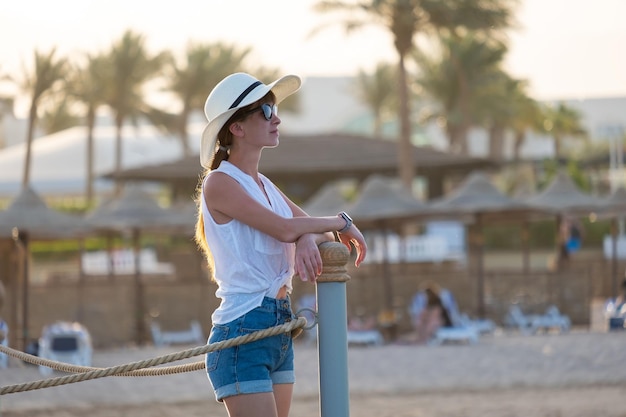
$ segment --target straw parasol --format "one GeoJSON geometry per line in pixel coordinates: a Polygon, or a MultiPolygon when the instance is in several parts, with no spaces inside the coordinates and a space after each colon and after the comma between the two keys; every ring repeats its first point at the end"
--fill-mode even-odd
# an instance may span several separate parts
{"type": "Polygon", "coordinates": [[[344,182],[340,181],[334,181],[326,184],[311,197],[306,202],[302,207],[305,212],[311,216],[325,216],[334,215],[339,212],[344,211],[349,204],[345,190],[346,186],[344,182]]]}
{"type": "Polygon", "coordinates": [[[512,198],[499,191],[491,182],[485,173],[480,171],[473,171],[463,182],[460,186],[447,195],[430,203],[432,209],[453,214],[471,216],[481,215],[483,220],[493,221],[498,220],[511,220],[511,216],[522,218],[542,213],[543,209],[538,209],[518,200],[512,198]]]}
{"type": "Polygon", "coordinates": [[[382,322],[388,321],[390,326],[394,325],[393,306],[393,294],[392,283],[389,268],[389,250],[387,230],[392,229],[399,231],[404,224],[424,218],[430,213],[426,205],[413,196],[411,192],[404,188],[397,178],[387,177],[377,174],[369,176],[362,185],[357,198],[349,207],[348,211],[354,219],[357,226],[361,229],[382,230],[385,234],[383,241],[383,251],[382,276],[384,281],[385,303],[385,310],[382,322]]]}
{"type": "MultiPolygon", "coordinates": [[[[576,185],[568,174],[564,170],[560,170],[552,182],[541,192],[524,200],[528,205],[548,211],[551,211],[555,217],[555,221],[558,229],[564,224],[564,220],[569,217],[584,217],[602,210],[603,206],[602,200],[581,191],[576,185]]],[[[564,237],[559,232],[559,239],[556,241],[562,246],[564,237]]],[[[558,262],[557,267],[561,268],[561,262],[558,262]]]]}
{"type": "Polygon", "coordinates": [[[619,186],[607,197],[600,202],[601,208],[600,213],[605,216],[622,216],[626,210],[626,190],[623,186],[619,186]]]}
{"type": "Polygon", "coordinates": [[[107,201],[93,212],[87,215],[85,221],[93,228],[99,230],[115,230],[121,232],[136,229],[158,231],[171,231],[185,225],[189,220],[179,213],[162,208],[148,193],[137,187],[127,186],[118,199],[107,201]]]}
{"type": "Polygon", "coordinates": [[[184,228],[188,227],[189,219],[185,217],[183,213],[167,210],[159,206],[156,201],[146,192],[136,187],[127,186],[119,198],[105,203],[86,217],[86,222],[97,231],[108,232],[130,233],[132,238],[135,257],[135,265],[134,280],[136,288],[136,305],[137,309],[136,326],[136,340],[138,344],[143,343],[143,336],[145,332],[145,324],[143,316],[145,311],[143,288],[140,263],[140,238],[142,231],[165,232],[177,232],[184,228]]]}
{"type": "Polygon", "coordinates": [[[172,221],[180,226],[176,231],[185,234],[194,234],[198,213],[198,207],[196,201],[192,198],[183,199],[179,198],[171,204],[168,210],[172,215],[172,221]]]}
{"type": "Polygon", "coordinates": [[[561,170],[557,174],[553,181],[541,192],[525,199],[524,202],[531,206],[545,210],[550,210],[556,213],[572,215],[581,215],[585,216],[592,212],[602,208],[602,201],[599,199],[581,191],[566,172],[561,170]]]}
{"type": "Polygon", "coordinates": [[[25,187],[21,191],[12,201],[5,212],[0,215],[0,236],[8,237],[12,236],[13,230],[16,227],[20,233],[27,233],[30,238],[39,239],[52,239],[70,237],[74,237],[88,232],[88,227],[80,217],[67,214],[51,209],[47,205],[33,189],[29,187],[25,187]]]}
{"type": "Polygon", "coordinates": [[[6,211],[0,215],[0,236],[13,238],[21,255],[22,287],[21,314],[22,320],[21,324],[24,347],[28,341],[28,307],[30,277],[28,265],[29,253],[29,243],[31,239],[42,240],[50,240],[77,237],[88,232],[88,228],[81,218],[50,209],[40,197],[30,186],[25,186],[11,202],[6,211]]]}
{"type": "Polygon", "coordinates": [[[426,218],[434,214],[426,204],[417,199],[411,192],[404,188],[398,179],[375,174],[368,177],[362,186],[358,198],[349,206],[349,212],[361,228],[375,228],[383,225],[387,227],[398,226],[410,221],[426,218]]]}
{"type": "MultiPolygon", "coordinates": [[[[507,196],[497,189],[483,172],[475,171],[470,174],[462,184],[448,195],[431,203],[431,209],[461,216],[471,216],[474,221],[473,227],[474,231],[470,237],[469,241],[475,255],[477,271],[477,288],[478,314],[483,317],[485,313],[484,296],[484,261],[483,256],[484,250],[483,225],[488,222],[521,220],[526,221],[531,218],[539,217],[544,213],[542,209],[533,207],[507,196]]],[[[524,250],[524,270],[528,271],[528,243],[527,222],[523,222],[524,230],[522,235],[524,250]]]]}

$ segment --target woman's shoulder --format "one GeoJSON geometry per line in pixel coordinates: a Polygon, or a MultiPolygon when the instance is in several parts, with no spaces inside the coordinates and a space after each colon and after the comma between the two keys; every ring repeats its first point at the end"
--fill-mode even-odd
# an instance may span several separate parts
{"type": "Polygon", "coordinates": [[[210,194],[217,193],[214,195],[219,195],[227,191],[232,188],[233,182],[239,183],[236,177],[234,177],[226,172],[221,171],[217,170],[214,170],[207,174],[203,182],[202,186],[202,190],[204,194],[210,194]]]}
{"type": "Polygon", "coordinates": [[[235,179],[238,183],[241,171],[236,167],[224,160],[219,166],[219,167],[209,172],[206,176],[205,181],[222,181],[229,178],[235,179]]]}

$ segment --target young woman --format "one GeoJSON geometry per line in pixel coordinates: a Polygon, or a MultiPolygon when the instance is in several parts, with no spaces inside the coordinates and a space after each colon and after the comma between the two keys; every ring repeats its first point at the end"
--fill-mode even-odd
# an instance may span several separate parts
{"type": "MultiPolygon", "coordinates": [[[[357,251],[355,264],[359,266],[366,254],[367,246],[361,233],[346,213],[325,217],[310,217],[287,197],[267,178],[257,171],[264,147],[278,147],[279,139],[277,104],[300,88],[300,78],[291,74],[266,85],[246,73],[235,73],[222,80],[210,93],[205,104],[205,112],[208,122],[202,136],[200,156],[202,165],[206,170],[199,189],[199,204],[196,240],[212,265],[213,277],[218,286],[216,296],[222,300],[213,314],[209,344],[285,323],[293,318],[289,295],[292,290],[292,277],[295,273],[304,281],[314,282],[321,272],[322,262],[317,245],[334,238],[332,232],[337,231],[341,242],[348,246],[352,243],[357,251]]],[[[290,335],[284,334],[206,354],[207,373],[218,401],[223,401],[230,416],[248,416],[287,417],[291,402],[294,379],[292,339],[290,335]]]]}

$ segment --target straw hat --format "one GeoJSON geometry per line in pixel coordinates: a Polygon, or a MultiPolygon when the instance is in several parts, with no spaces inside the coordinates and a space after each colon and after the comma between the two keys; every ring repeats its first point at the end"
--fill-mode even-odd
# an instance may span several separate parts
{"type": "Polygon", "coordinates": [[[267,85],[247,73],[235,73],[228,76],[218,83],[209,95],[206,101],[204,110],[208,123],[203,132],[201,141],[200,156],[202,166],[208,168],[216,148],[217,135],[229,118],[239,109],[257,101],[266,95],[269,91],[273,92],[276,98],[276,105],[284,99],[298,90],[301,85],[301,79],[295,75],[287,75],[267,85]]]}

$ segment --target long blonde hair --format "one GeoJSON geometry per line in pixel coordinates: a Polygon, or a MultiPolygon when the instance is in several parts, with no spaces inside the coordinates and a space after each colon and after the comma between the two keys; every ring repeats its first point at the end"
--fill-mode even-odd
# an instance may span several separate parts
{"type": "MultiPolygon", "coordinates": [[[[261,103],[266,102],[269,100],[275,100],[275,94],[270,91],[264,97],[257,101],[239,109],[232,115],[220,130],[217,136],[217,149],[214,154],[209,168],[205,169],[200,178],[196,188],[195,197],[197,208],[197,220],[195,230],[194,241],[205,257],[211,270],[214,271],[214,260],[206,239],[204,224],[204,218],[202,210],[202,191],[204,180],[211,171],[218,168],[223,160],[229,160],[229,149],[233,143],[233,136],[229,128],[232,123],[243,120],[248,117],[247,111],[261,103]]],[[[215,280],[213,273],[210,279],[215,280]]]]}

